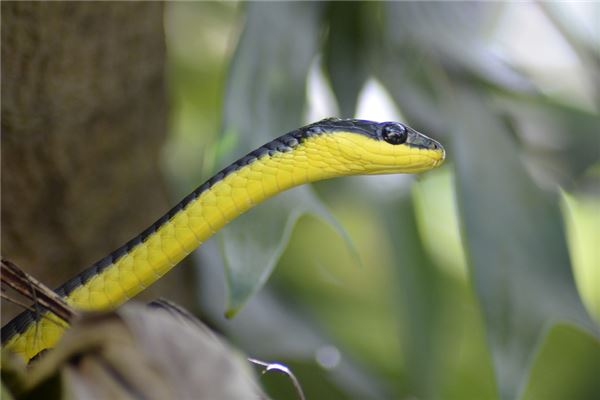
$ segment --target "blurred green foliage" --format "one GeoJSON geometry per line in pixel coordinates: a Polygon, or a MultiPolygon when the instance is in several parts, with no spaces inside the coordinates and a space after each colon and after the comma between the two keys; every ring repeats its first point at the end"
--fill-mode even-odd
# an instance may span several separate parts
{"type": "MultiPolygon", "coordinates": [[[[276,264],[280,265],[261,292],[275,298],[277,311],[257,319],[255,309],[268,309],[263,295],[252,299],[233,321],[215,322],[251,356],[274,358],[291,366],[309,398],[536,399],[600,399],[596,376],[599,369],[600,273],[600,219],[599,173],[600,146],[598,26],[586,37],[568,17],[580,12],[599,15],[598,5],[573,5],[479,3],[314,3],[171,3],[167,6],[166,23],[172,103],[172,137],[164,156],[176,192],[182,196],[217,169],[269,139],[301,126],[317,93],[307,92],[307,79],[316,67],[334,93],[340,117],[353,117],[368,82],[374,79],[386,90],[408,123],[443,142],[448,152],[448,164],[417,179],[404,177],[345,178],[298,189],[265,203],[228,226],[220,236],[222,257],[226,262],[230,312],[238,310],[265,283],[276,264]],[[571,69],[584,84],[572,83],[572,74],[557,69],[549,80],[496,40],[502,31],[505,44],[540,43],[529,53],[571,55],[571,69]],[[526,30],[517,18],[529,18],[533,28],[542,25],[547,31],[526,30]],[[285,338],[295,345],[277,347],[275,338],[285,338]],[[566,84],[549,87],[545,83],[564,79],[566,84]],[[548,30],[558,41],[543,40],[548,30]],[[308,328],[313,336],[301,333],[297,326],[308,328]]],[[[291,385],[282,378],[264,377],[264,382],[274,398],[292,398],[291,385]]],[[[200,260],[214,259],[215,245],[200,248],[200,260]]],[[[204,264],[198,269],[204,280],[211,279],[203,271],[217,266],[204,264]]]]}

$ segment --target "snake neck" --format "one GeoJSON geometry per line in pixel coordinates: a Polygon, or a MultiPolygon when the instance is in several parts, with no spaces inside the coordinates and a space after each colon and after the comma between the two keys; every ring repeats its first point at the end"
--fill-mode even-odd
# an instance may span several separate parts
{"type": "Polygon", "coordinates": [[[137,294],[157,280],[226,224],[255,205],[292,187],[344,173],[323,161],[328,158],[322,143],[312,146],[310,139],[301,143],[296,143],[293,151],[274,151],[248,155],[223,170],[176,206],[164,217],[142,234],[91,268],[89,279],[65,284],[60,290],[70,304],[83,309],[103,309],[115,307],[137,294]],[[317,150],[322,157],[314,157],[317,150]]]}
{"type": "MultiPolygon", "coordinates": [[[[280,192],[305,183],[349,173],[330,161],[336,159],[328,153],[327,139],[322,136],[318,144],[309,139],[299,141],[289,134],[269,143],[232,164],[217,174],[183,200],[144,232],[66,283],[56,290],[70,305],[83,310],[100,310],[114,308],[136,295],[155,282],[227,223],[257,204],[280,192]]],[[[43,349],[53,347],[64,331],[64,326],[55,316],[48,314],[43,319],[31,312],[24,312],[2,330],[3,344],[28,359],[43,349]]]]}

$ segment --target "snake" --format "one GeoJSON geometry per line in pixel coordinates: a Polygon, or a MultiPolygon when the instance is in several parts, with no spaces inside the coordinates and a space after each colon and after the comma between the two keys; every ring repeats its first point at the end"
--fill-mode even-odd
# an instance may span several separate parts
{"type": "MultiPolygon", "coordinates": [[[[114,309],[139,293],[160,278],[227,223],[259,203],[287,189],[308,183],[342,176],[424,172],[440,165],[445,160],[445,150],[441,144],[403,123],[397,122],[378,122],[356,119],[328,118],[289,132],[263,145],[221,170],[192,192],[140,234],[54,290],[69,304],[78,310],[86,311],[114,309]]],[[[10,350],[28,361],[42,351],[54,347],[68,325],[51,312],[26,310],[2,327],[1,334],[2,347],[10,350]]]]}

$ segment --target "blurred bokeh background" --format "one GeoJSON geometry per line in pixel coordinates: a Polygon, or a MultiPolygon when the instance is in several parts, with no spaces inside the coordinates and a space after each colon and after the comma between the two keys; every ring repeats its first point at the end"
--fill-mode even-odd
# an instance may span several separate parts
{"type": "MultiPolygon", "coordinates": [[[[343,178],[298,188],[268,201],[233,222],[188,258],[188,264],[163,279],[171,282],[171,291],[155,291],[152,296],[192,294],[183,302],[249,357],[283,363],[295,373],[308,399],[600,399],[600,46],[600,6],[593,2],[538,3],[328,2],[174,2],[127,5],[91,5],[75,4],[20,6],[3,4],[3,149],[3,253],[26,267],[37,264],[49,272],[42,280],[54,286],[63,280],[57,266],[77,268],[92,262],[132,236],[218,170],[262,143],[307,123],[330,116],[403,121],[443,143],[448,159],[442,167],[419,176],[378,176],[343,178]],[[53,117],[68,115],[90,122],[98,141],[73,139],[82,128],[74,122],[57,140],[46,141],[43,131],[63,126],[53,117]],[[33,39],[16,41],[4,14],[21,20],[24,31],[34,26],[26,20],[33,15],[57,17],[33,39]],[[64,71],[45,92],[26,84],[31,59],[50,71],[64,71]],[[54,168],[22,168],[33,159],[61,157],[84,144],[94,152],[58,162],[54,168]],[[49,41],[65,52],[27,53],[19,59],[4,49],[49,41]],[[44,185],[50,194],[31,195],[34,213],[25,223],[15,217],[19,209],[28,210],[22,196],[44,185]],[[22,112],[23,97],[7,96],[9,88],[19,93],[31,87],[36,101],[22,112]],[[90,38],[101,38],[98,52],[75,54],[90,38]],[[13,165],[19,174],[42,170],[60,178],[47,179],[38,171],[28,181],[7,172],[13,165]],[[89,68],[89,86],[68,86],[89,68]],[[22,156],[15,150],[23,143],[40,147],[22,156]],[[63,98],[74,99],[71,108],[54,107],[63,98]],[[165,178],[166,189],[156,182],[155,166],[165,178]],[[160,79],[166,57],[167,92],[160,79]],[[68,259],[56,258],[60,248],[67,248],[68,259]],[[118,123],[124,122],[130,135],[121,135],[118,123]],[[116,64],[111,54],[127,49],[116,64]],[[29,137],[13,134],[29,129],[36,134],[29,137]],[[158,23],[164,21],[164,48],[158,23]],[[94,201],[105,198],[109,205],[98,206],[94,201]],[[82,98],[90,101],[82,113],[82,98]],[[18,79],[5,79],[14,70],[18,79]]],[[[287,376],[271,372],[259,378],[273,399],[297,398],[287,376]]]]}
{"type": "MultiPolygon", "coordinates": [[[[443,168],[418,176],[357,177],[320,183],[267,203],[235,222],[197,253],[200,306],[206,316],[251,356],[286,363],[298,376],[309,398],[504,399],[590,399],[600,397],[598,325],[600,318],[600,165],[599,6],[592,3],[356,3],[174,3],[167,6],[165,15],[171,103],[170,137],[163,159],[173,191],[183,196],[198,182],[254,146],[305,123],[332,116],[404,121],[444,143],[449,157],[443,168]],[[221,317],[226,309],[239,311],[231,321],[221,317]],[[267,285],[251,297],[270,274],[267,285]]],[[[262,379],[276,399],[293,397],[292,385],[284,378],[265,375],[262,379]]]]}

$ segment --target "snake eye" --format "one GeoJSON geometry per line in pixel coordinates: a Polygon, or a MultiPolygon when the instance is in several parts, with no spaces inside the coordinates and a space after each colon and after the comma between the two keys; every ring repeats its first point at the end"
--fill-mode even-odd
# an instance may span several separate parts
{"type": "Polygon", "coordinates": [[[387,142],[393,145],[401,144],[406,142],[408,134],[407,130],[405,126],[401,124],[386,124],[382,129],[382,138],[387,142]]]}

